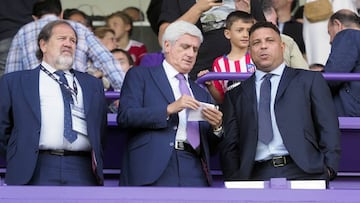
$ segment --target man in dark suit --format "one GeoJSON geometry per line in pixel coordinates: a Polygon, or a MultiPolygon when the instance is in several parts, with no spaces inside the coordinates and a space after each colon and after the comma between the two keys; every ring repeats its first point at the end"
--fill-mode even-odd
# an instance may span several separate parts
{"type": "Polygon", "coordinates": [[[70,69],[74,59],[77,40],[76,32],[67,21],[58,20],[50,23],[43,28],[39,35],[38,40],[39,49],[37,55],[42,62],[36,69],[5,74],[1,79],[0,84],[0,151],[2,156],[6,157],[7,167],[5,181],[7,185],[103,185],[102,139],[106,125],[106,102],[101,81],[87,74],[70,69]]]}
{"type": "Polygon", "coordinates": [[[128,133],[128,145],[126,149],[120,181],[120,185],[137,186],[207,186],[211,184],[211,178],[209,166],[210,151],[214,150],[222,134],[222,113],[214,107],[206,107],[200,102],[211,103],[211,97],[206,91],[188,78],[188,74],[194,65],[202,37],[201,31],[193,24],[183,21],[176,21],[168,26],[163,36],[163,47],[165,58],[161,66],[153,67],[139,67],[130,69],[127,73],[120,96],[120,105],[117,120],[119,126],[126,129],[128,133]],[[190,110],[201,110],[203,120],[191,122],[187,119],[190,110]],[[185,88],[191,92],[185,94],[181,91],[185,88]]]}
{"type": "MultiPolygon", "coordinates": [[[[350,10],[342,9],[333,14],[330,18],[328,24],[328,32],[330,36],[331,50],[329,57],[324,68],[324,72],[360,73],[360,19],[358,15],[350,10]]],[[[337,109],[338,116],[355,116],[360,117],[360,81],[328,81],[333,94],[334,101],[337,109]]]]}
{"type": "Polygon", "coordinates": [[[272,178],[303,179],[323,179],[327,180],[334,177],[338,169],[340,154],[339,130],[337,117],[329,88],[321,73],[291,68],[284,65],[283,53],[284,45],[281,41],[280,33],[276,26],[269,22],[257,22],[250,30],[250,51],[252,59],[257,68],[256,72],[239,86],[226,94],[224,105],[224,126],[225,132],[221,148],[221,159],[225,180],[268,180],[272,178]]]}

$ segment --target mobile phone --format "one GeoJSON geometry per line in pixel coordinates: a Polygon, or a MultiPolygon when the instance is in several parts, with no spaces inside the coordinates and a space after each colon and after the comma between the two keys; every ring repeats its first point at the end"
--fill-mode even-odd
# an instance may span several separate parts
{"type": "Polygon", "coordinates": [[[215,3],[222,3],[224,1],[222,0],[216,0],[215,3]]]}

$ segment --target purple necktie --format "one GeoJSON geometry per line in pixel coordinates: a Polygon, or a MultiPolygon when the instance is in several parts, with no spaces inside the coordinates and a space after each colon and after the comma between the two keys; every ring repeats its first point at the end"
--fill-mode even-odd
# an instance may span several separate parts
{"type": "MultiPolygon", "coordinates": [[[[195,149],[199,146],[200,142],[199,129],[199,125],[197,121],[187,121],[187,125],[186,129],[187,135],[187,139],[191,146],[195,149]]],[[[180,73],[176,75],[176,77],[179,81],[179,88],[182,95],[186,94],[190,96],[191,96],[190,90],[189,89],[186,83],[187,82],[183,74],[180,73]]],[[[186,112],[186,117],[188,116],[188,112],[186,112]]]]}
{"type": "MultiPolygon", "coordinates": [[[[73,143],[77,138],[77,134],[76,132],[72,130],[72,122],[71,109],[70,104],[73,104],[73,101],[72,96],[70,91],[66,89],[64,85],[60,85],[62,93],[64,105],[64,137],[71,143],[73,143]]],[[[61,78],[59,79],[63,84],[68,85],[67,79],[65,77],[65,73],[62,71],[56,71],[55,74],[56,74],[61,78]]]]}
{"type": "Polygon", "coordinates": [[[260,88],[260,97],[259,101],[258,118],[258,126],[259,130],[258,134],[259,140],[265,144],[269,144],[269,143],[273,138],[273,130],[272,126],[270,110],[271,94],[271,83],[270,78],[271,80],[272,74],[267,73],[263,78],[263,81],[260,88]]]}

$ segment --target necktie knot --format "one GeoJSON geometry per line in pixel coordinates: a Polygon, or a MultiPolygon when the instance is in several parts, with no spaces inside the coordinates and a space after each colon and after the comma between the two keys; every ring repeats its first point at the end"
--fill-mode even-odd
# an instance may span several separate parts
{"type": "Polygon", "coordinates": [[[61,76],[65,74],[64,71],[60,70],[56,70],[58,71],[53,72],[59,76],[61,76]]]}
{"type": "Polygon", "coordinates": [[[263,80],[265,81],[266,80],[270,80],[273,75],[272,73],[267,73],[267,74],[263,76],[263,80]]]}
{"type": "Polygon", "coordinates": [[[185,81],[185,77],[182,73],[178,73],[175,77],[180,81],[185,81]]]}
{"type": "Polygon", "coordinates": [[[182,95],[187,94],[185,95],[190,95],[191,97],[191,94],[189,88],[186,83],[187,82],[184,75],[181,73],[180,73],[175,76],[179,81],[179,88],[182,95]]]}
{"type": "Polygon", "coordinates": [[[55,74],[59,76],[59,80],[65,84],[68,84],[67,80],[65,76],[65,72],[61,70],[58,70],[54,72],[55,74]]]}

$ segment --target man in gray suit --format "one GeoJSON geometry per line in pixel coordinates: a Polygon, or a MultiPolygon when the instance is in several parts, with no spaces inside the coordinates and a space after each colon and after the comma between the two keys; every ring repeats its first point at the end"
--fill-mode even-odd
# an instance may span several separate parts
{"type": "Polygon", "coordinates": [[[250,30],[250,54],[257,68],[256,72],[239,86],[228,92],[225,98],[224,107],[224,125],[225,133],[222,144],[221,159],[225,180],[268,180],[272,178],[303,179],[321,179],[328,180],[335,177],[338,167],[340,156],[340,135],[337,117],[329,88],[321,73],[290,68],[285,65],[283,57],[284,44],[281,42],[280,33],[277,27],[269,22],[257,22],[250,30]]]}
{"type": "Polygon", "coordinates": [[[102,139],[106,125],[106,102],[102,83],[99,79],[87,74],[70,69],[73,63],[77,41],[77,36],[75,31],[69,23],[58,19],[46,25],[41,31],[38,38],[39,49],[37,55],[42,62],[36,69],[21,71],[5,74],[0,81],[0,154],[6,158],[7,166],[5,181],[7,185],[103,185],[102,139]]]}

